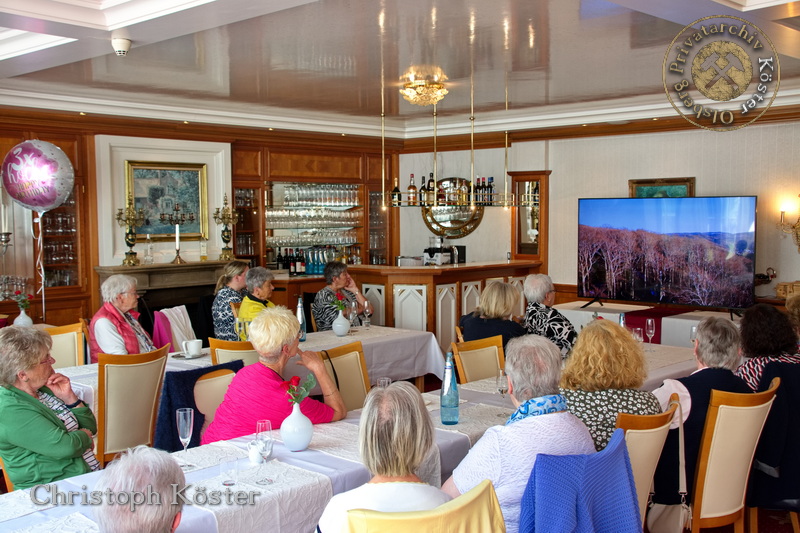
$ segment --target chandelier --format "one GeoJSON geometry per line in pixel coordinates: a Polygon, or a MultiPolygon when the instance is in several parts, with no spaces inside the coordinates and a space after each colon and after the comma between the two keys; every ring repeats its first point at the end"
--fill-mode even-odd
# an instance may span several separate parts
{"type": "Polygon", "coordinates": [[[406,100],[412,104],[423,106],[434,105],[441,101],[448,92],[443,82],[447,80],[447,78],[439,67],[431,66],[412,66],[404,75],[402,79],[404,80],[403,87],[400,92],[406,100]]]}

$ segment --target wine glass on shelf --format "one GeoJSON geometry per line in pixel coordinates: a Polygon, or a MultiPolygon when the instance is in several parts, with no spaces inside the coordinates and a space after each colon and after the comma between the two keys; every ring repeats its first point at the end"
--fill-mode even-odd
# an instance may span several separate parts
{"type": "Polygon", "coordinates": [[[370,318],[374,311],[373,305],[371,303],[368,299],[364,301],[363,312],[365,319],[363,322],[365,329],[369,329],[371,324],[370,318]]]}
{"type": "Polygon", "coordinates": [[[652,318],[647,318],[645,326],[645,332],[648,338],[648,342],[650,346],[648,351],[653,351],[652,346],[652,338],[655,333],[655,320],[652,318]]]}
{"type": "MultiPolygon", "coordinates": [[[[193,431],[194,413],[194,408],[180,408],[176,410],[176,419],[179,437],[179,439],[183,447],[185,453],[192,436],[193,431]]],[[[180,467],[185,470],[194,467],[195,465],[188,463],[184,463],[180,467]]]]}
{"type": "Polygon", "coordinates": [[[257,421],[256,440],[255,440],[258,451],[262,458],[262,462],[259,468],[259,474],[256,483],[262,485],[272,484],[273,480],[265,476],[263,472],[266,464],[272,459],[274,443],[274,439],[272,433],[271,421],[266,419],[257,421]]]}

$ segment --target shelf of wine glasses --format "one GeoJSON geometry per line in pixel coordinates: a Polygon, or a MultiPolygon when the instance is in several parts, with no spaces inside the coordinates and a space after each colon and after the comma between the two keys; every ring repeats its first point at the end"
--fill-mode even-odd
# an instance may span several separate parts
{"type": "Polygon", "coordinates": [[[326,209],[303,209],[299,210],[290,208],[288,209],[268,209],[265,214],[266,222],[266,229],[315,229],[320,230],[330,228],[352,228],[361,227],[363,212],[359,210],[346,210],[338,211],[326,209]]]}
{"type": "Polygon", "coordinates": [[[267,236],[265,239],[266,245],[270,247],[299,247],[321,245],[345,245],[347,246],[360,244],[356,230],[343,231],[339,230],[333,231],[323,230],[325,231],[310,232],[299,234],[294,233],[292,234],[267,236]]]}

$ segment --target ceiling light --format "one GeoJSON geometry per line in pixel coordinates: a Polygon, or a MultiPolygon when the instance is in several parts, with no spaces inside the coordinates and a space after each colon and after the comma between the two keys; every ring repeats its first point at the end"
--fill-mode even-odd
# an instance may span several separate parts
{"type": "Polygon", "coordinates": [[[443,82],[447,80],[446,76],[442,71],[440,67],[423,65],[421,66],[411,66],[401,79],[404,80],[403,87],[400,92],[406,100],[412,104],[423,106],[434,105],[441,101],[448,92],[443,82]]]}

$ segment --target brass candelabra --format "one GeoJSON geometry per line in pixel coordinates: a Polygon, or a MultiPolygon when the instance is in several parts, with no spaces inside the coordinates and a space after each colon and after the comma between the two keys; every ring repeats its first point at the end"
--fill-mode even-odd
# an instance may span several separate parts
{"type": "Polygon", "coordinates": [[[135,209],[132,195],[128,194],[127,203],[125,209],[119,207],[115,218],[120,227],[126,227],[125,242],[129,249],[125,254],[125,258],[122,264],[125,266],[135,266],[139,264],[139,260],[137,257],[137,253],[132,250],[136,242],[136,236],[135,227],[143,225],[145,218],[144,209],[135,209]]]}
{"type": "Polygon", "coordinates": [[[224,244],[220,255],[219,260],[224,261],[229,261],[235,259],[233,252],[229,244],[231,240],[232,236],[231,230],[229,226],[234,225],[239,221],[239,215],[235,210],[229,207],[228,202],[227,194],[224,194],[223,208],[216,208],[213,214],[213,218],[216,224],[223,225],[221,232],[221,237],[224,244]]]}

